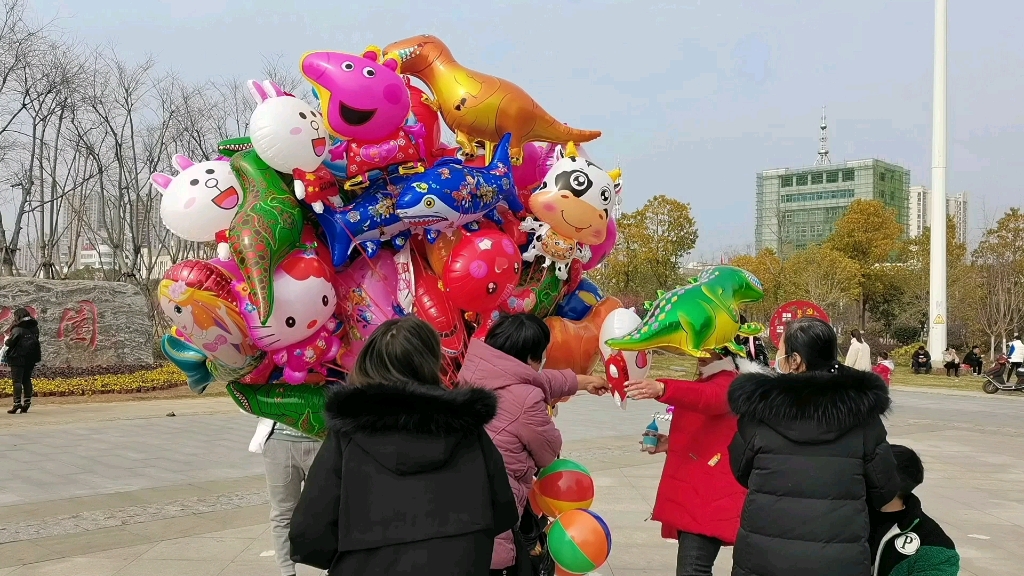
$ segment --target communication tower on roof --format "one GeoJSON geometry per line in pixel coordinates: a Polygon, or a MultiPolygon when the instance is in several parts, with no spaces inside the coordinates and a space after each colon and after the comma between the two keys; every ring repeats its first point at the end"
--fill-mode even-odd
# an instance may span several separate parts
{"type": "Polygon", "coordinates": [[[827,144],[828,139],[827,134],[827,126],[825,112],[825,105],[822,108],[822,115],[820,127],[820,147],[818,153],[818,157],[814,164],[815,166],[824,165],[830,165],[831,161],[829,156],[829,152],[827,144]]]}

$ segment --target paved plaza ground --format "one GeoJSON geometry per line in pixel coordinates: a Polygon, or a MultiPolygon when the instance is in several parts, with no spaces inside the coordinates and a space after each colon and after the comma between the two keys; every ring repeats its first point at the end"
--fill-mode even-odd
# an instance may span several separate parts
{"type": "MultiPolygon", "coordinates": [[[[246,452],[256,422],[222,397],[107,404],[54,405],[34,404],[30,414],[0,417],[0,576],[74,575],[79,576],[277,576],[267,522],[268,509],[261,456],[246,452]]],[[[895,409],[887,424],[892,441],[905,443],[920,451],[927,467],[926,483],[919,491],[926,509],[952,535],[963,558],[963,574],[981,576],[1018,575],[1024,559],[1024,426],[1021,422],[1024,397],[895,390],[895,409]]],[[[593,508],[608,521],[615,541],[611,558],[596,574],[622,576],[673,575],[676,546],[660,539],[658,523],[648,521],[664,457],[638,453],[638,437],[660,404],[632,402],[624,413],[607,398],[579,397],[561,406],[557,422],[566,440],[564,456],[582,461],[594,474],[598,492],[593,508]]],[[[729,574],[729,551],[724,551],[715,574],[729,574]]],[[[300,575],[315,576],[319,571],[300,569],[300,575]]]]}

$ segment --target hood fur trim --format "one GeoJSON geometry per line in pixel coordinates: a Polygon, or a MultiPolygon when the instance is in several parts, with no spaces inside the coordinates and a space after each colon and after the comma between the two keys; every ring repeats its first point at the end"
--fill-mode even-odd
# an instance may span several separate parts
{"type": "Polygon", "coordinates": [[[495,417],[497,406],[497,397],[493,392],[479,388],[463,388],[450,390],[412,383],[376,383],[359,386],[341,385],[328,393],[325,410],[329,427],[336,432],[348,435],[362,434],[367,435],[400,432],[432,436],[452,435],[477,431],[495,417]]]}
{"type": "Polygon", "coordinates": [[[886,414],[891,406],[889,390],[882,379],[876,374],[840,366],[836,373],[820,372],[806,372],[798,374],[777,374],[753,373],[741,374],[731,385],[729,391],[729,403],[733,412],[741,418],[751,418],[770,424],[782,424],[790,422],[811,423],[826,429],[848,429],[865,422],[870,418],[886,414]]]}

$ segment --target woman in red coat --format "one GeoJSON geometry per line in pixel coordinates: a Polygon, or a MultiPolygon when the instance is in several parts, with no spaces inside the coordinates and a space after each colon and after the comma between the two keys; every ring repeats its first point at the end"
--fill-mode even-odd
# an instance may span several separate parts
{"type": "Polygon", "coordinates": [[[630,382],[625,390],[632,399],[655,399],[674,408],[669,437],[660,437],[657,452],[668,451],[653,513],[653,519],[662,523],[662,537],[678,539],[679,545],[676,570],[676,576],[711,576],[713,564],[722,546],[732,546],[735,542],[746,492],[734,478],[729,461],[729,445],[737,429],[737,418],[731,413],[728,401],[728,388],[738,373],[738,363],[750,363],[712,351],[711,358],[698,360],[700,376],[696,381],[665,379],[630,382]]]}

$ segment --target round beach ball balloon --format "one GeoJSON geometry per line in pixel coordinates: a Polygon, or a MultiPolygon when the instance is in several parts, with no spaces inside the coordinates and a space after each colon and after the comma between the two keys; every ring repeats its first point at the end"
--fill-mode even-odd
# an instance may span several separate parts
{"type": "Polygon", "coordinates": [[[538,510],[546,516],[555,517],[570,510],[589,508],[593,502],[595,493],[594,482],[588,470],[577,462],[566,459],[558,459],[540,471],[535,482],[531,499],[538,510]]]}
{"type": "Polygon", "coordinates": [[[549,551],[556,565],[564,572],[571,574],[584,574],[594,571],[605,563],[610,553],[612,542],[609,528],[602,518],[590,510],[571,510],[557,517],[548,528],[548,541],[549,551]]]}

